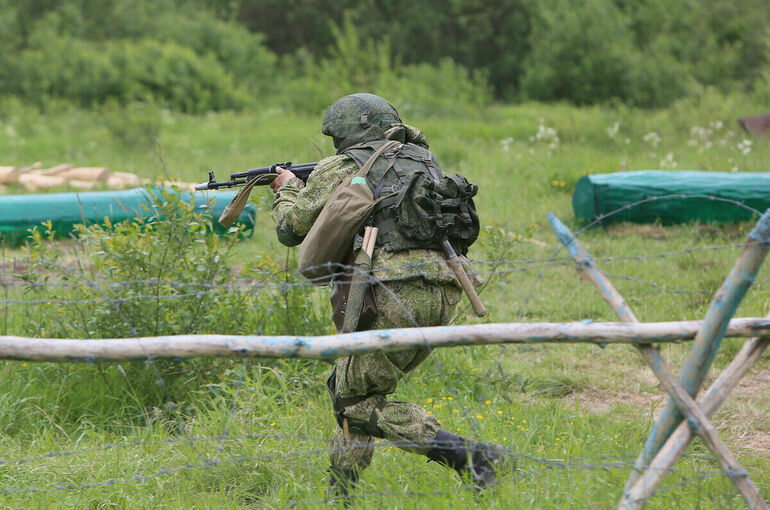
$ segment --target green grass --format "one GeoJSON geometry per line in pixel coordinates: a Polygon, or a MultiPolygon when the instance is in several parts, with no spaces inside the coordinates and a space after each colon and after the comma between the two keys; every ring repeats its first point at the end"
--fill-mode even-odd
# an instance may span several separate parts
{"type": "MultiPolygon", "coordinates": [[[[322,362],[255,360],[247,363],[217,360],[180,401],[148,403],[118,364],[55,364],[4,362],[0,371],[0,489],[53,487],[72,484],[72,488],[47,492],[0,494],[0,506],[43,508],[247,508],[323,505],[327,462],[325,441],[335,427],[323,382],[329,366],[322,362]],[[12,460],[82,449],[78,454],[53,456],[19,463],[12,460]],[[230,440],[211,440],[228,430],[230,440]],[[90,450],[110,443],[121,447],[90,450]],[[188,442],[190,435],[210,440],[188,442]]],[[[400,388],[395,398],[417,402],[432,411],[449,431],[504,444],[522,456],[501,475],[502,484],[476,497],[452,473],[383,444],[365,474],[354,507],[609,508],[616,503],[629,470],[604,464],[636,457],[664,398],[654,378],[631,347],[529,346],[448,348],[436,351],[400,388]],[[566,461],[570,467],[546,464],[537,458],[566,461]]],[[[405,120],[424,129],[445,170],[461,172],[481,187],[477,203],[483,224],[512,241],[508,253],[500,252],[500,235],[485,235],[471,254],[484,261],[539,259],[564,256],[544,217],[551,210],[573,229],[579,228],[571,213],[570,190],[585,173],[658,168],[675,160],[678,169],[766,171],[770,152],[768,140],[755,140],[750,154],[742,155],[736,145],[745,138],[734,120],[755,110],[744,99],[708,93],[665,110],[649,112],[607,107],[577,108],[565,105],[494,106],[467,117],[438,116],[405,120]],[[701,139],[689,145],[691,127],[722,121],[708,150],[701,139]],[[541,125],[556,129],[560,141],[532,140],[541,125]],[[661,138],[657,146],[643,139],[652,131],[661,138]],[[613,139],[607,132],[618,121],[619,127],[613,139]]],[[[130,117],[124,126],[106,113],[74,110],[40,115],[18,105],[0,118],[0,164],[23,166],[31,163],[97,165],[150,177],[169,176],[188,182],[204,181],[210,168],[225,173],[281,161],[312,162],[332,152],[330,141],[320,134],[320,118],[270,111],[188,116],[154,110],[130,117]],[[158,142],[142,133],[151,128],[158,142]]],[[[670,291],[615,277],[613,281],[642,321],[700,319],[708,308],[711,296],[677,289],[716,291],[737,256],[740,248],[704,249],[742,243],[751,224],[732,226],[686,225],[662,228],[624,225],[587,231],[580,240],[607,273],[650,282],[670,291]],[[691,253],[668,257],[628,258],[693,249],[691,253]]],[[[512,263],[507,265],[479,264],[482,273],[498,269],[481,295],[491,312],[485,322],[615,320],[611,311],[570,264],[512,263]]],[[[767,355],[752,373],[746,390],[731,398],[715,420],[722,436],[748,468],[766,499],[770,496],[770,457],[766,440],[769,388],[760,384],[770,368],[767,355]]],[[[742,501],[725,477],[702,478],[719,469],[698,443],[667,482],[675,485],[653,498],[649,508],[741,508],[742,501]]],[[[235,247],[233,265],[268,255],[282,261],[288,252],[276,242],[269,214],[269,190],[254,192],[260,222],[253,237],[235,247]]],[[[736,316],[762,316],[767,312],[770,271],[764,267],[736,316]]],[[[0,331],[18,335],[35,315],[22,306],[6,305],[0,312],[0,331]]],[[[741,343],[728,339],[717,357],[716,367],[725,367],[741,343]]],[[[675,368],[684,360],[689,347],[673,345],[663,351],[675,368]]],[[[1,259],[25,258],[20,248],[4,247],[1,259]]],[[[25,299],[24,291],[13,287],[3,299],[25,299]]],[[[74,249],[73,242],[62,242],[62,250],[74,249]]],[[[479,321],[467,313],[461,322],[479,321]]]]}

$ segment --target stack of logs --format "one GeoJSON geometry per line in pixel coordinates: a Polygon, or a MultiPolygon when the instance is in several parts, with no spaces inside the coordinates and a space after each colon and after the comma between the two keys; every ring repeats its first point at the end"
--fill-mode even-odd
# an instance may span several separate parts
{"type": "Polygon", "coordinates": [[[61,164],[44,170],[41,163],[37,162],[31,166],[25,167],[0,166],[0,186],[11,184],[20,184],[29,191],[41,191],[49,188],[67,186],[85,190],[89,190],[100,184],[105,187],[121,189],[138,186],[148,181],[134,174],[125,172],[111,172],[102,167],[75,167],[70,164],[61,164]]]}

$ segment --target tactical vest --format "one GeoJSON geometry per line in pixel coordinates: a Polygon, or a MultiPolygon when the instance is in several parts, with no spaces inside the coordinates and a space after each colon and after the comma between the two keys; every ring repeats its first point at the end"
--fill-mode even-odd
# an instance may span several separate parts
{"type": "MultiPolygon", "coordinates": [[[[420,211],[413,215],[421,221],[432,224],[416,225],[421,235],[414,235],[414,228],[409,236],[399,224],[397,208],[398,195],[406,183],[414,183],[410,180],[416,172],[425,173],[435,184],[448,182],[457,192],[456,182],[462,181],[467,189],[462,198],[455,199],[451,206],[451,212],[437,210],[434,217],[442,219],[448,227],[445,232],[458,253],[467,254],[467,249],[477,238],[479,231],[478,217],[471,197],[476,193],[476,188],[460,176],[447,177],[440,168],[435,156],[429,150],[412,143],[405,143],[398,148],[387,151],[375,162],[367,176],[367,183],[373,193],[374,199],[387,196],[375,207],[372,224],[378,228],[376,245],[388,251],[397,251],[422,248],[426,249],[441,250],[440,233],[436,233],[436,222],[420,216],[420,211]]],[[[360,144],[346,149],[343,153],[353,159],[360,169],[370,157],[387,140],[377,140],[360,144]]]]}

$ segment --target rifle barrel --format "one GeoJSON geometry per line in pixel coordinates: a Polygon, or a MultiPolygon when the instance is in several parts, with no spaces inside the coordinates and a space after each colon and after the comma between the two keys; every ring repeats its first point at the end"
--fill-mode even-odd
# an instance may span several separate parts
{"type": "Polygon", "coordinates": [[[259,176],[275,172],[275,167],[280,166],[289,170],[296,174],[304,183],[317,164],[317,162],[293,165],[289,162],[275,164],[270,166],[257,168],[231,174],[230,180],[221,182],[216,182],[212,172],[210,172],[209,182],[199,184],[195,186],[195,190],[216,190],[223,187],[231,187],[243,185],[252,179],[259,176]]]}

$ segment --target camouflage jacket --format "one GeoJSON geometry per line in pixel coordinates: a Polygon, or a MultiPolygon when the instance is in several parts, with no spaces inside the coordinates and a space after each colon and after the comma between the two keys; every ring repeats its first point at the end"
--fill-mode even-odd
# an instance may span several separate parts
{"type": "MultiPolygon", "coordinates": [[[[272,207],[272,217],[275,222],[279,241],[286,246],[298,246],[307,234],[336,187],[340,185],[345,178],[358,172],[358,166],[351,158],[343,154],[339,154],[320,161],[308,179],[306,184],[297,178],[288,179],[276,192],[272,207]]],[[[446,263],[443,253],[434,250],[418,249],[389,252],[377,246],[373,255],[373,277],[383,281],[423,277],[428,282],[460,284],[446,263]]],[[[463,263],[477,286],[481,280],[469,263],[463,263]]],[[[417,129],[406,126],[420,135],[424,142],[424,136],[417,129]]]]}

